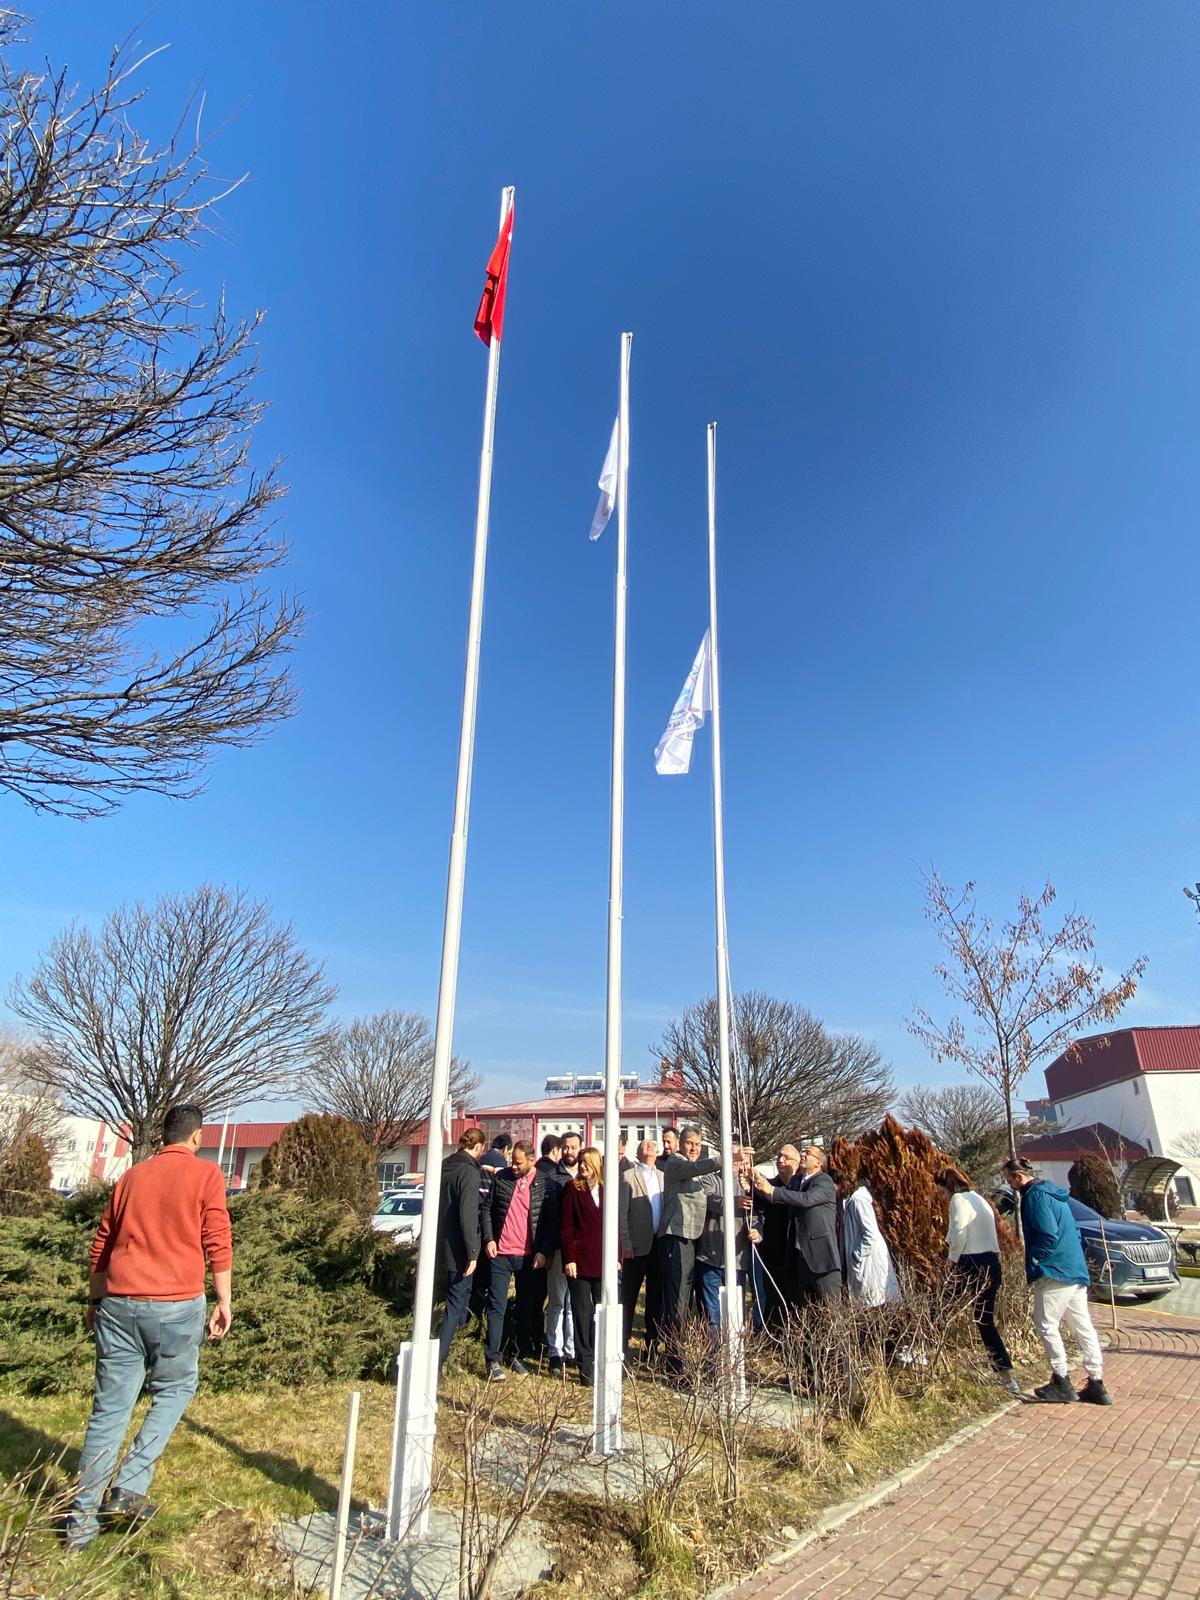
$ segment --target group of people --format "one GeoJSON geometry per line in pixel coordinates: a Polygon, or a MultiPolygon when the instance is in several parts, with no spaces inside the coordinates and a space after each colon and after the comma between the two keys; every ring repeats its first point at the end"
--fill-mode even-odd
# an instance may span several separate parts
{"type": "MultiPolygon", "coordinates": [[[[106,1207],[91,1250],[87,1322],[96,1339],[95,1394],[65,1534],[69,1549],[86,1548],[103,1522],[137,1523],[155,1514],[147,1494],[155,1465],[197,1385],[199,1344],[225,1338],[232,1324],[232,1242],[222,1174],[216,1163],[196,1161],[203,1123],[200,1107],[177,1104],[165,1114],[162,1150],[121,1177],[106,1207]],[[152,1403],[125,1456],[119,1453],[135,1404],[147,1383],[152,1403]],[[216,1297],[210,1312],[205,1295],[206,1268],[216,1297]]],[[[487,1376],[498,1382],[546,1349],[554,1372],[574,1358],[584,1385],[594,1381],[594,1315],[602,1278],[603,1182],[601,1153],[574,1135],[546,1135],[536,1158],[528,1142],[499,1139],[490,1153],[482,1130],[469,1127],[443,1166],[437,1233],[445,1306],[440,1332],[440,1361],[469,1314],[473,1286],[485,1284],[487,1376]]],[[[781,1146],[772,1177],[755,1169],[752,1151],[734,1148],[736,1252],[750,1267],[738,1277],[762,1327],[848,1294],[866,1306],[884,1306],[902,1294],[864,1174],[844,1175],[841,1202],[821,1146],[781,1146]]],[[[720,1156],[703,1156],[700,1130],[689,1126],[638,1144],[635,1161],[620,1153],[619,1240],[625,1348],[628,1355],[636,1305],[644,1294],[645,1350],[678,1367],[675,1334],[695,1303],[712,1326],[719,1324],[724,1250],[720,1156]]],[[[1042,1401],[1108,1404],[1101,1350],[1087,1307],[1088,1269],[1066,1191],[1039,1178],[1028,1161],[1012,1159],[1003,1172],[1019,1203],[1035,1325],[1051,1365],[1050,1381],[1033,1392],[1042,1401]],[[1061,1332],[1065,1323],[1083,1354],[1087,1383],[1076,1393],[1061,1332]]],[[[1002,1272],[995,1213],[959,1170],[945,1166],[934,1179],[948,1198],[948,1257],[973,1302],[979,1334],[1003,1383],[1016,1390],[1011,1360],[994,1318],[1002,1272]]]]}
{"type": "MultiPolygon", "coordinates": [[[[575,1135],[546,1134],[538,1158],[527,1143],[499,1136],[488,1153],[481,1129],[467,1129],[443,1170],[439,1236],[447,1306],[439,1334],[441,1363],[474,1304],[485,1321],[487,1378],[500,1382],[546,1351],[552,1373],[574,1363],[585,1386],[594,1382],[595,1309],[600,1299],[603,1229],[602,1154],[575,1135]]],[[[733,1146],[735,1241],[739,1294],[748,1296],[754,1328],[776,1330],[806,1308],[847,1295],[863,1307],[900,1303],[901,1286],[864,1172],[842,1174],[840,1195],[821,1145],[781,1145],[770,1177],[754,1166],[754,1151],[733,1146]]],[[[651,1138],[639,1143],[632,1161],[620,1147],[618,1221],[624,1357],[629,1360],[638,1301],[643,1302],[643,1358],[679,1370],[679,1330],[693,1312],[717,1330],[725,1275],[724,1200],[720,1155],[705,1155],[699,1128],[665,1129],[662,1152],[651,1138]]],[[[1108,1404],[1100,1347],[1087,1310],[1088,1269],[1066,1194],[1018,1158],[1003,1170],[1020,1204],[1028,1280],[1034,1289],[1034,1321],[1051,1366],[1050,1381],[1033,1392],[1040,1400],[1108,1404]],[[1066,1323],[1082,1351],[1088,1381],[1076,1395],[1060,1330],[1066,1323]]],[[[947,1260],[970,1303],[978,1333],[1002,1387],[1021,1393],[995,1315],[1003,1273],[995,1210],[958,1168],[946,1166],[934,1178],[948,1201],[947,1260]]]]}

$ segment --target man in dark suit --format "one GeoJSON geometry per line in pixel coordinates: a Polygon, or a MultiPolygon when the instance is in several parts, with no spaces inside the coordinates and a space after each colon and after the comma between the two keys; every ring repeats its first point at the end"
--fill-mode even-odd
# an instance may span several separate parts
{"type": "Polygon", "coordinates": [[[455,1332],[466,1321],[472,1283],[481,1249],[480,1210],[480,1160],[486,1141],[483,1131],[477,1127],[466,1129],[460,1137],[458,1150],[444,1161],[442,1166],[438,1221],[438,1269],[446,1278],[445,1309],[439,1332],[439,1369],[444,1366],[455,1332]]]}
{"type": "Polygon", "coordinates": [[[773,1184],[759,1173],[754,1174],[755,1189],[772,1205],[785,1207],[790,1217],[790,1235],[795,1273],[794,1282],[797,1308],[801,1309],[817,1301],[837,1300],[841,1290],[841,1264],[836,1231],[837,1191],[826,1170],[826,1155],[820,1147],[811,1144],[802,1152],[799,1172],[786,1184],[773,1184]]]}

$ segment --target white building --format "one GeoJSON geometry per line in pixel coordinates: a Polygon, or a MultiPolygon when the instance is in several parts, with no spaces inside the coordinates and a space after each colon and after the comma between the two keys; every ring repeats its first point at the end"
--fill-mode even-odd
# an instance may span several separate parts
{"type": "MultiPolygon", "coordinates": [[[[129,1144],[122,1131],[99,1119],[78,1115],[60,1114],[51,1121],[39,1108],[32,1131],[41,1131],[51,1152],[51,1187],[58,1192],[69,1192],[91,1182],[114,1182],[130,1165],[129,1144]]],[[[20,1131],[26,1113],[36,1106],[44,1108],[48,1102],[0,1083],[0,1121],[9,1136],[20,1131]]]]}
{"type": "Polygon", "coordinates": [[[1185,1169],[1174,1176],[1175,1197],[1186,1206],[1200,1202],[1200,1025],[1116,1030],[1082,1039],[1052,1062],[1044,1074],[1057,1128],[1054,1134],[1022,1144],[1021,1150],[1049,1179],[1064,1183],[1072,1149],[1102,1149],[1119,1169],[1122,1162],[1152,1157],[1176,1161],[1185,1169]]]}

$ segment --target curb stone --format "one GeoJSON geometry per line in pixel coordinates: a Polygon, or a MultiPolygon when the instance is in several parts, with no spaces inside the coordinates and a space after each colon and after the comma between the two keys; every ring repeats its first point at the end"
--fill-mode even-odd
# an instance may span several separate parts
{"type": "Polygon", "coordinates": [[[763,1575],[792,1559],[806,1548],[851,1519],[895,1493],[939,1460],[1017,1408],[1022,1402],[1015,1399],[994,1412],[962,1428],[908,1466],[852,1500],[843,1502],[824,1511],[796,1541],[775,1552],[758,1568],[705,1593],[704,1600],[723,1600],[752,1578],[763,1575]]]}

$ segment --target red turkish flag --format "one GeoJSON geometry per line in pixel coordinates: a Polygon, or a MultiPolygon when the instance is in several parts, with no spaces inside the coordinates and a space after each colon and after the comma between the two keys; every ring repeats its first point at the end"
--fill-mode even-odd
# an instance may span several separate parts
{"type": "Polygon", "coordinates": [[[509,260],[515,211],[515,205],[510,207],[502,225],[499,236],[486,268],[486,282],[474,323],[474,331],[486,345],[494,337],[498,344],[501,340],[505,305],[509,260]]]}

